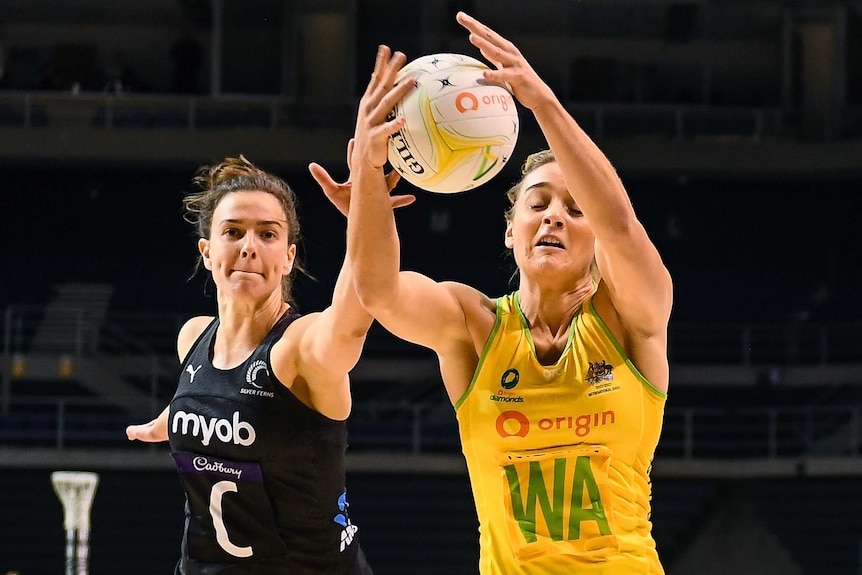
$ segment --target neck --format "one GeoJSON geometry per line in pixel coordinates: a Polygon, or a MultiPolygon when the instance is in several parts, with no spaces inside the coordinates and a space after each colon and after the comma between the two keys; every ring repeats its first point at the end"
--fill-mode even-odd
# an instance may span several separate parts
{"type": "Polygon", "coordinates": [[[222,367],[231,367],[240,363],[246,359],[253,349],[257,347],[284,313],[290,306],[279,298],[270,298],[260,305],[244,305],[228,298],[219,297],[219,325],[214,348],[213,364],[222,367]]]}
{"type": "Polygon", "coordinates": [[[592,279],[587,277],[577,283],[574,287],[567,289],[560,289],[539,284],[526,280],[522,277],[519,287],[519,298],[521,310],[525,317],[531,330],[540,330],[548,332],[553,336],[566,334],[572,319],[582,305],[594,290],[592,279]]]}

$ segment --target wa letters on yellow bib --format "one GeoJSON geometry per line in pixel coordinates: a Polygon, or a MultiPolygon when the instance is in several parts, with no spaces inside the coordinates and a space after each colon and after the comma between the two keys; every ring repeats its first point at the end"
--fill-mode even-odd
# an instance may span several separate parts
{"type": "Polygon", "coordinates": [[[500,456],[499,460],[508,524],[508,531],[515,554],[522,562],[548,555],[570,554],[586,560],[600,560],[619,548],[615,534],[608,476],[610,450],[604,446],[583,445],[557,448],[553,450],[511,452],[500,456]]]}

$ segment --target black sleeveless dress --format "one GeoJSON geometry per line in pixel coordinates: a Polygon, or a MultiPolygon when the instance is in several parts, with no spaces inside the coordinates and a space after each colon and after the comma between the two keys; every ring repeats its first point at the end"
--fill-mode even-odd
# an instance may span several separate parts
{"type": "Polygon", "coordinates": [[[274,377],[269,352],[298,314],[287,311],[245,363],[228,370],[215,369],[210,361],[219,319],[215,319],[198,338],[183,363],[177,391],[170,404],[168,433],[171,449],[186,495],[186,517],[181,558],[176,568],[176,575],[371,575],[371,571],[360,548],[355,525],[350,522],[345,482],[346,422],[332,420],[307,407],[274,377]]]}

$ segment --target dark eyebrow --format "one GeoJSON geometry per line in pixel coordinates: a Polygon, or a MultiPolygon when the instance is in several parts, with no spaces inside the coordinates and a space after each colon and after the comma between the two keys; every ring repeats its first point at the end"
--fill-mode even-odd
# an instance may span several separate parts
{"type": "MultiPolygon", "coordinates": [[[[282,220],[262,220],[254,222],[256,226],[272,226],[285,227],[286,222],[282,220]]],[[[221,221],[220,224],[230,223],[237,224],[244,223],[244,220],[238,219],[233,219],[229,218],[221,221]]]]}
{"type": "Polygon", "coordinates": [[[528,197],[531,193],[535,192],[539,192],[545,189],[549,188],[549,184],[543,181],[539,181],[528,186],[522,189],[520,196],[524,198],[528,197]]]}
{"type": "MultiPolygon", "coordinates": [[[[542,190],[550,188],[550,184],[545,181],[539,181],[523,189],[520,196],[526,198],[528,194],[535,191],[538,192],[542,190]]],[[[569,200],[576,210],[580,211],[580,208],[578,204],[574,199],[569,196],[569,200]]]]}
{"type": "Polygon", "coordinates": [[[548,182],[543,181],[539,181],[530,185],[525,188],[524,187],[523,193],[527,194],[526,193],[536,188],[545,188],[549,187],[549,186],[548,182]]]}

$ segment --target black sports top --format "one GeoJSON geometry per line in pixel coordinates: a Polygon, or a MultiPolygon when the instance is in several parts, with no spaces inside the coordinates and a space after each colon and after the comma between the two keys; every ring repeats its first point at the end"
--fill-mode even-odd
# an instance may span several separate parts
{"type": "Polygon", "coordinates": [[[172,453],[186,494],[185,527],[178,575],[320,575],[371,575],[359,546],[356,526],[349,520],[345,484],[346,422],[329,419],[300,402],[273,374],[269,350],[299,314],[289,311],[284,314],[247,360],[233,369],[220,370],[210,363],[219,319],[214,319],[194,344],[183,363],[177,391],[170,405],[168,433],[172,453]]]}

